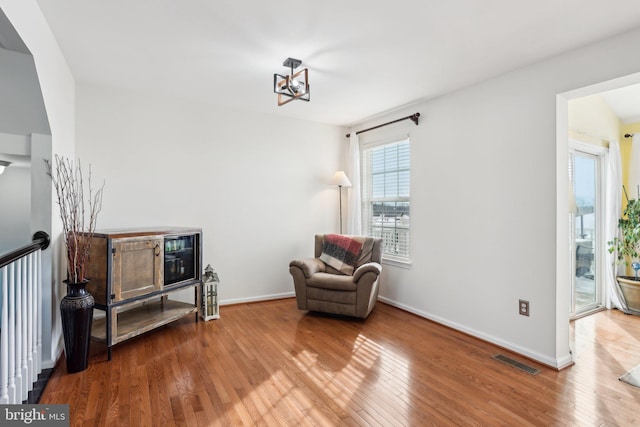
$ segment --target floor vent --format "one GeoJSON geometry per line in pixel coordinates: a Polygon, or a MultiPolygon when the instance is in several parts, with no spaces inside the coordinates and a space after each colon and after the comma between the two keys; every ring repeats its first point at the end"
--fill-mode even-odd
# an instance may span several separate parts
{"type": "Polygon", "coordinates": [[[528,373],[532,375],[536,375],[541,372],[540,370],[517,361],[501,354],[493,355],[493,358],[499,361],[528,373]]]}

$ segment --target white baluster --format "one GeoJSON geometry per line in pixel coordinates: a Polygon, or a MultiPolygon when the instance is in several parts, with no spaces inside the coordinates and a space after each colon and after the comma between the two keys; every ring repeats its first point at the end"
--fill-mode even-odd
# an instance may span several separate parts
{"type": "Polygon", "coordinates": [[[8,289],[9,285],[8,280],[8,274],[7,267],[3,267],[0,271],[0,275],[2,306],[1,305],[2,314],[0,322],[0,331],[6,331],[0,334],[0,404],[5,404],[9,403],[8,387],[9,369],[9,363],[8,358],[9,346],[8,337],[6,332],[9,324],[8,311],[8,289]]]}
{"type": "Polygon", "coordinates": [[[28,399],[28,391],[33,390],[33,386],[41,370],[42,328],[40,315],[42,303],[41,299],[41,250],[38,250],[0,269],[0,295],[2,299],[0,321],[0,404],[18,404],[28,399]]]}
{"type": "Polygon", "coordinates": [[[8,266],[9,270],[9,287],[8,292],[9,312],[8,316],[9,320],[8,328],[7,332],[9,345],[9,366],[9,384],[8,391],[10,403],[17,403],[16,393],[15,374],[16,370],[15,353],[16,346],[15,342],[16,338],[15,330],[16,324],[16,284],[15,271],[16,263],[14,262],[8,266]]]}
{"type": "Polygon", "coordinates": [[[27,365],[27,386],[28,384],[27,390],[29,391],[33,389],[33,383],[37,380],[34,376],[33,351],[34,323],[34,309],[35,305],[34,296],[34,281],[33,283],[34,276],[33,272],[34,268],[34,254],[32,253],[27,256],[27,267],[25,270],[27,281],[26,289],[27,293],[26,307],[27,311],[27,365]]]}
{"type": "Polygon", "coordinates": [[[20,259],[15,262],[14,272],[15,278],[13,287],[15,290],[15,300],[11,302],[15,305],[15,346],[14,373],[16,393],[13,403],[21,403],[22,387],[22,380],[23,382],[21,367],[22,341],[22,285],[22,277],[21,272],[22,260],[20,259]]]}
{"type": "Polygon", "coordinates": [[[28,354],[28,293],[27,289],[28,285],[27,275],[28,271],[28,263],[26,258],[23,258],[21,271],[22,279],[21,283],[22,291],[22,296],[21,301],[22,305],[21,316],[23,318],[21,332],[22,336],[21,367],[22,384],[21,393],[21,400],[24,401],[28,399],[28,392],[30,385],[27,361],[28,354]]]}
{"type": "Polygon", "coordinates": [[[35,315],[36,315],[34,324],[36,329],[34,337],[35,349],[36,372],[36,376],[42,372],[42,319],[41,315],[42,311],[42,303],[41,299],[42,293],[41,287],[42,287],[42,270],[41,260],[42,250],[37,250],[36,253],[35,284],[34,291],[35,289],[35,308],[36,306],[35,315]]]}

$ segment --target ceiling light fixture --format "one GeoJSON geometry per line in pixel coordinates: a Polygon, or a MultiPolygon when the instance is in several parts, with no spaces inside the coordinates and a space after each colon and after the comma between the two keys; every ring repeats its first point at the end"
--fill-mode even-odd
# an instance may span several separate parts
{"type": "Polygon", "coordinates": [[[12,162],[1,160],[0,161],[0,175],[4,172],[5,168],[9,166],[11,163],[12,162]]]}
{"type": "Polygon", "coordinates": [[[274,93],[278,94],[278,106],[281,106],[289,102],[297,99],[305,101],[310,101],[310,89],[308,77],[308,69],[304,68],[294,73],[294,70],[302,64],[302,61],[294,58],[287,58],[282,65],[291,69],[291,73],[287,75],[274,74],[274,93]]]}

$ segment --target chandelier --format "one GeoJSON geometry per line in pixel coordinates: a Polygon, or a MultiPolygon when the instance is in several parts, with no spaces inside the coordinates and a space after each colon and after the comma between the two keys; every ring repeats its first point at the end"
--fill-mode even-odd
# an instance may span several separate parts
{"type": "Polygon", "coordinates": [[[278,107],[297,99],[309,102],[310,98],[310,89],[308,77],[308,69],[304,68],[294,73],[294,70],[302,64],[302,61],[294,58],[287,58],[282,65],[290,69],[290,75],[274,74],[274,91],[278,96],[278,107]]]}

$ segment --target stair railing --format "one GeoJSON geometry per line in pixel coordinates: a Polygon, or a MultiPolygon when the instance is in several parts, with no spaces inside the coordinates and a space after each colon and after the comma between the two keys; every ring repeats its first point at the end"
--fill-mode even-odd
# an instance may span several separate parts
{"type": "Polygon", "coordinates": [[[0,404],[18,404],[28,400],[28,395],[42,370],[41,362],[42,348],[41,302],[42,289],[41,252],[48,247],[50,242],[49,235],[43,231],[38,231],[34,235],[30,244],[0,256],[0,404]]]}

